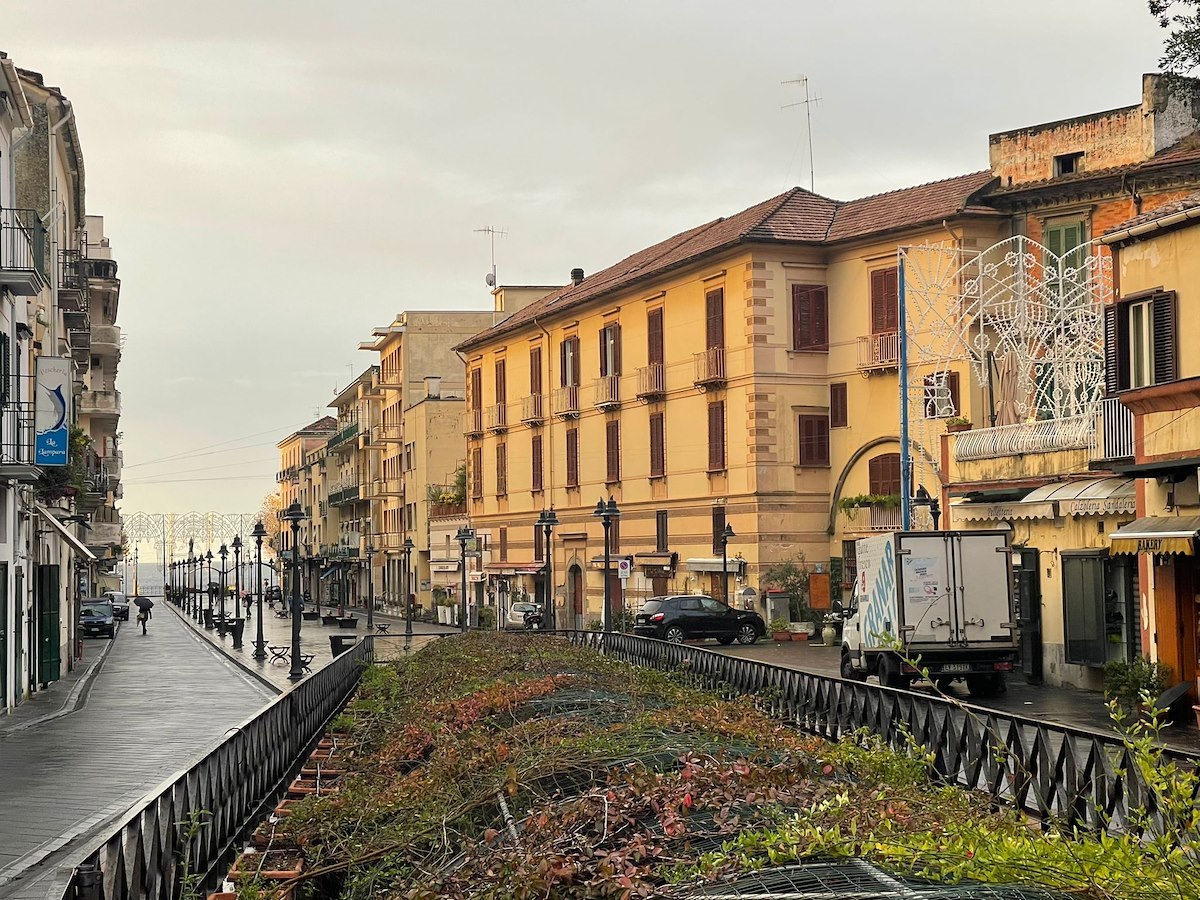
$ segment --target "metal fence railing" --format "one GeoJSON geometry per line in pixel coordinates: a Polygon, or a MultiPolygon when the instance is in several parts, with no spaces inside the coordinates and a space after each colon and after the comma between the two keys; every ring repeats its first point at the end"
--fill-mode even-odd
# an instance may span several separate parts
{"type": "Polygon", "coordinates": [[[365,640],[309,677],[228,734],[225,739],[189,768],[175,775],[157,791],[134,807],[71,875],[63,900],[171,900],[179,895],[184,874],[183,859],[188,858],[188,871],[200,878],[199,890],[214,889],[239,848],[238,842],[262,818],[268,805],[284,793],[291,775],[357,686],[364,666],[372,660],[372,640],[365,640]],[[204,809],[210,814],[189,842],[185,829],[190,815],[204,809]]]}
{"type": "MultiPolygon", "coordinates": [[[[930,695],[785,668],[695,647],[614,633],[592,632],[559,632],[574,644],[590,647],[610,657],[636,665],[684,673],[706,687],[754,696],[763,710],[808,732],[833,741],[864,727],[900,750],[914,742],[932,755],[933,768],[943,781],[984,792],[1042,821],[1053,820],[1086,829],[1120,831],[1158,819],[1157,796],[1149,787],[1132,751],[1117,734],[1048,723],[930,695]]],[[[1200,765],[1200,756],[1163,748],[1162,762],[1176,762],[1189,769],[1200,765]]]]}

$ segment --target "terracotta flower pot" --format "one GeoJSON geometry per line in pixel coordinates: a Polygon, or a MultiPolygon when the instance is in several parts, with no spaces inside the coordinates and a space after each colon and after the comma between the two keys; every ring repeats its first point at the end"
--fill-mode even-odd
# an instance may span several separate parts
{"type": "Polygon", "coordinates": [[[794,641],[807,641],[810,637],[809,633],[805,632],[790,632],[790,639],[794,641]]]}
{"type": "Polygon", "coordinates": [[[780,631],[778,632],[773,632],[772,635],[773,640],[780,642],[790,641],[793,637],[792,633],[788,631],[780,631]]]}
{"type": "MultiPolygon", "coordinates": [[[[254,880],[281,881],[285,882],[295,878],[301,874],[304,865],[303,856],[298,850],[284,849],[286,850],[269,850],[262,853],[252,852],[243,853],[230,870],[229,877],[235,884],[254,880]]],[[[290,900],[295,896],[293,888],[272,894],[284,900],[290,900]]]]}

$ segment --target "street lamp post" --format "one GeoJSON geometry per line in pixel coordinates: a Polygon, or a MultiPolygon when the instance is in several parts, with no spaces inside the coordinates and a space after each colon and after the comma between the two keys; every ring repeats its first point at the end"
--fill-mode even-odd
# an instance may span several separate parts
{"type": "Polygon", "coordinates": [[[410,586],[409,582],[410,574],[410,557],[414,544],[410,537],[406,537],[402,546],[404,562],[404,576],[402,583],[404,595],[406,647],[410,644],[413,632],[412,627],[412,604],[410,600],[410,586]]]}
{"type": "MultiPolygon", "coordinates": [[[[243,544],[240,535],[235,535],[231,543],[234,553],[234,566],[235,586],[234,605],[235,617],[241,616],[241,562],[240,555],[243,544]]],[[[247,603],[246,613],[249,614],[249,604],[247,603]]]]}
{"type": "Polygon", "coordinates": [[[256,596],[257,606],[255,651],[253,655],[254,659],[265,659],[266,655],[263,628],[263,612],[262,607],[263,601],[262,574],[261,570],[262,562],[261,556],[263,540],[267,533],[260,519],[250,533],[255,540],[255,550],[256,596]]]}
{"type": "Polygon", "coordinates": [[[292,536],[292,608],[291,667],[288,678],[293,681],[300,681],[304,676],[300,648],[301,622],[299,536],[300,522],[303,518],[303,511],[298,501],[293,501],[281,516],[282,520],[290,524],[292,536]]]}
{"type": "Polygon", "coordinates": [[[204,557],[207,571],[205,586],[208,599],[207,614],[205,625],[206,630],[212,630],[214,626],[213,623],[213,594],[212,587],[213,581],[212,562],[213,556],[210,548],[206,553],[204,557]]]}
{"type": "Polygon", "coordinates": [[[722,588],[723,594],[722,599],[725,605],[729,605],[728,579],[727,558],[727,545],[730,539],[736,536],[730,524],[726,523],[725,527],[721,535],[722,561],[722,588]]]}
{"type": "Polygon", "coordinates": [[[304,546],[305,550],[305,561],[306,591],[310,598],[315,601],[317,613],[319,617],[321,613],[320,585],[313,585],[312,571],[314,560],[311,543],[305,542],[304,546]]]}
{"type": "Polygon", "coordinates": [[[545,618],[547,630],[553,631],[557,627],[554,600],[553,577],[552,550],[551,538],[553,528],[559,524],[553,505],[546,511],[542,511],[536,524],[541,526],[541,531],[544,538],[544,558],[545,566],[544,605],[543,614],[545,618]]]}
{"type": "Polygon", "coordinates": [[[455,538],[460,545],[461,586],[460,609],[460,630],[465,633],[468,629],[467,602],[467,574],[466,563],[467,543],[475,539],[475,533],[473,529],[464,526],[459,528],[455,538]]]}
{"type": "Polygon", "coordinates": [[[188,601],[187,612],[195,621],[197,602],[195,588],[196,583],[194,550],[191,541],[189,541],[189,551],[187,563],[187,585],[188,601]]]}
{"type": "Polygon", "coordinates": [[[372,568],[373,564],[372,560],[376,551],[372,544],[368,542],[365,548],[365,554],[367,561],[367,628],[368,634],[373,633],[374,626],[373,615],[374,602],[373,591],[373,575],[372,568]]]}
{"type": "Polygon", "coordinates": [[[220,565],[220,580],[219,584],[220,594],[220,602],[219,606],[220,624],[218,627],[219,634],[223,639],[227,632],[226,613],[226,602],[227,574],[226,561],[228,554],[228,545],[222,544],[219,549],[220,565]]]}
{"type": "Polygon", "coordinates": [[[927,506],[930,511],[934,531],[938,530],[941,514],[939,498],[931,495],[924,485],[918,485],[915,497],[910,500],[910,505],[915,506],[927,506]]]}
{"type": "Polygon", "coordinates": [[[611,553],[610,536],[612,522],[620,516],[620,511],[616,502],[611,495],[606,504],[602,497],[598,502],[593,514],[601,520],[604,534],[603,614],[602,619],[604,632],[612,631],[610,560],[611,553]]]}

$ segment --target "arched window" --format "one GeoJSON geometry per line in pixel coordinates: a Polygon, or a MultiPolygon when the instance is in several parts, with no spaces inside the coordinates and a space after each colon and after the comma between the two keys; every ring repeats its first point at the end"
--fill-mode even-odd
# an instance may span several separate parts
{"type": "Polygon", "coordinates": [[[888,453],[872,457],[869,461],[869,492],[874,495],[886,496],[899,494],[901,490],[901,470],[899,453],[888,453]]]}

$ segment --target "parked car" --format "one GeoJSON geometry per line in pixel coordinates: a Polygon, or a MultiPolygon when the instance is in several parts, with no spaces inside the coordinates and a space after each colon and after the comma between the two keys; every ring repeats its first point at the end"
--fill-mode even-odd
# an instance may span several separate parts
{"type": "Polygon", "coordinates": [[[116,626],[114,615],[113,606],[110,600],[106,598],[95,598],[85,601],[81,606],[79,625],[79,633],[83,635],[107,636],[110,640],[115,636],[116,626]]]}
{"type": "Polygon", "coordinates": [[[101,599],[107,599],[111,603],[114,619],[128,621],[129,617],[129,604],[123,592],[110,591],[105,593],[101,599]]]}
{"type": "Polygon", "coordinates": [[[526,613],[541,615],[541,606],[537,603],[522,601],[511,604],[506,616],[504,627],[514,629],[526,629],[526,613]]]}
{"type": "Polygon", "coordinates": [[[730,644],[735,640],[743,644],[752,644],[765,634],[766,627],[762,617],[752,611],[738,610],[710,597],[701,595],[673,595],[648,599],[635,619],[634,633],[640,636],[656,638],[676,643],[693,638],[714,638],[721,644],[730,644]]]}
{"type": "Polygon", "coordinates": [[[266,601],[271,604],[282,601],[282,595],[280,585],[270,585],[265,590],[264,596],[266,601]]]}

